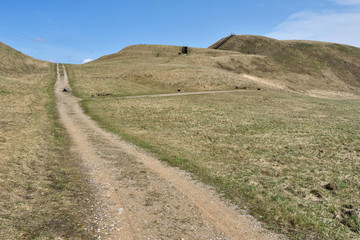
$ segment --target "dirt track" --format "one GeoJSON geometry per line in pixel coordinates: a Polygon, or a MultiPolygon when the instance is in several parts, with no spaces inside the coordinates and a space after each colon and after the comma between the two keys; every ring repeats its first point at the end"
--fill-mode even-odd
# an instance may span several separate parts
{"type": "Polygon", "coordinates": [[[104,97],[100,99],[107,99],[122,98],[126,98],[126,99],[130,98],[135,98],[154,97],[164,97],[179,96],[194,95],[213,94],[226,93],[239,92],[250,91],[248,90],[219,90],[215,91],[208,91],[190,92],[184,92],[172,93],[162,94],[144,95],[129,96],[117,97],[104,97]]]}
{"type": "Polygon", "coordinates": [[[62,77],[59,72],[63,70],[58,67],[58,77],[55,88],[60,119],[73,141],[72,151],[81,157],[92,180],[93,187],[97,192],[96,200],[98,204],[98,216],[92,220],[99,239],[249,239],[277,239],[276,235],[264,231],[259,224],[248,216],[242,215],[232,206],[222,201],[206,187],[199,183],[195,182],[185,173],[167,166],[133,146],[124,142],[116,136],[99,128],[96,123],[83,113],[78,103],[79,99],[73,96],[71,92],[62,92],[63,87],[69,88],[66,71],[62,77]]]}

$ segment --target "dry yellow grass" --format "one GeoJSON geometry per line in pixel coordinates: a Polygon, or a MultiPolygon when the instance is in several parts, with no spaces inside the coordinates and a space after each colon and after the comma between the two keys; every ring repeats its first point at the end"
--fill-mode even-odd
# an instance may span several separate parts
{"type": "Polygon", "coordinates": [[[54,239],[58,237],[73,239],[90,237],[84,234],[79,226],[81,222],[79,217],[84,215],[80,210],[82,197],[76,197],[84,194],[83,176],[77,168],[79,163],[67,150],[69,146],[67,137],[57,122],[57,115],[53,93],[53,85],[56,77],[54,65],[30,58],[6,46],[0,45],[0,55],[5,57],[0,59],[0,147],[0,239],[54,239]]]}
{"type": "MultiPolygon", "coordinates": [[[[180,47],[170,46],[137,45],[128,47],[117,53],[80,66],[68,65],[72,86],[75,93],[84,99],[83,104],[87,112],[105,128],[152,152],[163,160],[192,172],[200,179],[217,187],[228,197],[279,231],[286,232],[291,238],[308,239],[350,239],[359,237],[360,221],[356,214],[359,209],[359,137],[359,82],[355,75],[359,49],[341,45],[330,45],[326,43],[290,42],[285,45],[295,48],[282,48],[273,55],[266,43],[262,55],[224,50],[190,48],[189,55],[179,55],[180,47]],[[176,92],[178,88],[185,91],[232,89],[236,86],[254,89],[260,87],[262,91],[253,91],[218,95],[184,96],[160,98],[138,98],[134,99],[89,97],[98,92],[110,92],[117,96],[176,92]],[[313,51],[317,53],[312,57],[306,56],[313,51]],[[351,68],[347,74],[340,74],[348,70],[347,65],[351,68]],[[325,98],[314,98],[307,95],[325,98]]],[[[254,50],[263,47],[255,42],[254,50]]]]}
{"type": "MultiPolygon", "coordinates": [[[[360,49],[352,46],[324,42],[310,41],[281,41],[274,39],[259,36],[243,35],[234,35],[218,49],[238,52],[249,55],[264,56],[263,61],[252,61],[256,68],[251,70],[251,73],[263,78],[274,80],[280,80],[287,89],[315,96],[334,98],[359,98],[360,92],[359,93],[360,83],[359,76],[360,63],[358,60],[360,57],[360,49]]],[[[227,65],[233,71],[240,71],[239,67],[244,65],[240,62],[234,65],[227,65]]],[[[215,45],[209,47],[211,50],[215,45]]]]}
{"type": "MultiPolygon", "coordinates": [[[[190,48],[188,55],[179,54],[181,48],[176,46],[142,45],[131,46],[117,53],[80,66],[67,65],[75,94],[89,100],[94,93],[111,93],[115,96],[176,92],[232,89],[236,86],[251,89],[262,88],[270,91],[244,92],[240,95],[233,94],[157,99],[118,99],[86,101],[84,105],[89,114],[100,122],[104,127],[153,152],[165,161],[193,172],[201,179],[216,186],[227,196],[275,228],[288,233],[295,238],[357,238],[360,230],[360,220],[356,214],[360,207],[357,194],[359,183],[359,138],[357,133],[359,115],[358,100],[349,101],[320,99],[297,95],[292,92],[327,98],[358,99],[360,94],[360,85],[358,77],[359,64],[357,60],[360,54],[359,49],[342,45],[307,42],[282,42],[250,37],[245,39],[246,44],[230,41],[222,46],[224,50],[190,48]],[[332,184],[332,191],[323,186],[328,183],[332,184]]],[[[88,238],[78,226],[82,213],[79,209],[84,191],[84,176],[77,169],[79,163],[68,151],[67,137],[57,122],[52,90],[55,77],[54,65],[28,57],[0,43],[0,99],[2,104],[0,115],[0,186],[3,190],[0,194],[0,236],[5,239],[88,238]]]]}
{"type": "Polygon", "coordinates": [[[245,86],[248,88],[254,88],[263,85],[256,82],[241,75],[222,69],[218,67],[220,62],[225,62],[233,57],[251,66],[251,59],[263,58],[258,56],[250,57],[234,52],[212,50],[191,48],[187,56],[178,54],[181,48],[176,46],[136,45],[127,48],[116,54],[103,57],[98,60],[91,63],[80,66],[68,65],[69,73],[77,78],[82,78],[86,84],[74,82],[74,89],[81,97],[88,98],[97,92],[111,92],[116,96],[172,92],[176,92],[179,87],[183,91],[232,89],[236,86],[245,86]]]}
{"type": "MultiPolygon", "coordinates": [[[[73,83],[77,94],[84,98],[88,98],[96,92],[110,92],[117,96],[155,93],[174,92],[179,88],[184,91],[214,90],[233,89],[237,86],[253,89],[258,88],[275,89],[301,93],[313,96],[318,96],[332,98],[355,99],[360,97],[360,82],[356,79],[358,66],[357,58],[360,53],[360,49],[339,45],[330,45],[319,43],[301,43],[288,43],[277,52],[272,55],[266,52],[262,54],[245,54],[241,52],[222,50],[189,48],[189,55],[178,54],[182,47],[154,45],[136,45],[128,47],[115,54],[109,55],[84,65],[69,66],[70,73],[77,78],[82,78],[86,84],[73,83]],[[315,52],[314,62],[308,54],[315,52]]],[[[230,44],[229,49],[236,48],[230,44]]],[[[264,51],[271,47],[267,46],[264,51]]]]}
{"type": "Polygon", "coordinates": [[[259,219],[268,223],[277,230],[287,234],[293,239],[354,239],[360,236],[360,220],[356,215],[360,208],[359,188],[360,180],[360,140],[358,132],[360,112],[359,101],[328,100],[271,91],[249,91],[234,93],[169,97],[128,99],[114,98],[84,101],[86,111],[105,128],[122,136],[127,140],[151,151],[164,161],[192,172],[198,178],[217,187],[220,191],[241,207],[247,209],[259,219]],[[326,188],[326,184],[333,184],[334,188],[330,190],[326,188]]]}
{"type": "Polygon", "coordinates": [[[0,42],[0,75],[9,77],[10,76],[19,76],[23,74],[35,73],[49,67],[49,63],[47,62],[38,60],[26,55],[25,55],[18,51],[0,42]]]}

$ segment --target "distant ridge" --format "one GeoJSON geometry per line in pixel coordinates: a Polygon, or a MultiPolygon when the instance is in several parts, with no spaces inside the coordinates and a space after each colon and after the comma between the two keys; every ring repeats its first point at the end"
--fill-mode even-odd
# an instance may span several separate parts
{"type": "Polygon", "coordinates": [[[244,86],[248,88],[269,88],[300,93],[318,97],[351,99],[360,97],[360,48],[339,44],[309,41],[281,41],[274,39],[260,36],[238,35],[229,35],[206,49],[189,47],[189,54],[185,56],[178,54],[182,46],[150,45],[135,45],[129,46],[116,53],[102,57],[84,65],[100,68],[111,66],[111,71],[116,74],[117,84],[121,80],[127,84],[131,82],[135,87],[144,86],[154,88],[182,89],[186,91],[231,89],[237,86],[244,86]]]}

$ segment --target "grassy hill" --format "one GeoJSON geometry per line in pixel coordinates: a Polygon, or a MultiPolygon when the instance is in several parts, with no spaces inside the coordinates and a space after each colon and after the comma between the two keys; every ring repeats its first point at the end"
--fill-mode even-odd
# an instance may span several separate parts
{"type": "Polygon", "coordinates": [[[77,86],[83,97],[93,94],[89,89],[97,89],[97,91],[110,91],[119,96],[124,95],[164,92],[174,92],[179,88],[186,91],[233,89],[237,86],[241,87],[271,89],[296,92],[312,96],[331,98],[352,99],[360,97],[360,49],[344,45],[328,43],[304,41],[283,41],[257,36],[232,36],[217,49],[211,49],[215,44],[208,49],[190,48],[187,55],[179,54],[182,47],[157,45],[136,45],[127,47],[117,53],[102,57],[81,67],[88,70],[82,72],[87,80],[86,86],[77,86]],[[106,89],[105,85],[100,82],[111,82],[111,89],[106,89]]]}
{"type": "MultiPolygon", "coordinates": [[[[246,35],[233,35],[217,49],[222,50],[234,51],[250,55],[265,56],[261,61],[253,61],[254,68],[249,68],[239,61],[233,63],[225,64],[229,71],[240,72],[249,71],[253,74],[259,77],[265,78],[271,81],[281,82],[284,88],[313,95],[328,97],[336,96],[341,97],[359,95],[360,79],[360,49],[355,47],[344,45],[331,43],[311,41],[281,41],[265,37],[246,35]]],[[[215,48],[226,39],[222,39],[216,43],[209,47],[209,49],[215,48]]]]}
{"type": "Polygon", "coordinates": [[[253,58],[258,58],[257,56],[251,57],[235,52],[213,50],[209,49],[190,48],[188,55],[179,54],[181,47],[173,46],[149,45],[134,45],[126,48],[117,53],[102,57],[94,61],[81,66],[70,66],[70,75],[72,72],[86,79],[86,84],[76,85],[74,86],[82,97],[88,97],[97,92],[111,92],[116,96],[170,92],[176,92],[179,88],[183,91],[187,91],[232,89],[236,86],[245,86],[255,88],[258,84],[247,78],[232,72],[222,70],[217,67],[217,62],[227,58],[233,56],[246,62],[253,58]]]}
{"type": "MultiPolygon", "coordinates": [[[[140,146],[171,165],[187,170],[196,178],[215,187],[222,194],[276,231],[284,233],[294,239],[358,239],[360,234],[360,221],[359,214],[360,159],[359,48],[336,44],[305,41],[282,41],[256,36],[232,36],[215,50],[217,43],[208,49],[190,48],[187,55],[181,54],[181,46],[135,45],[83,65],[66,65],[74,93],[81,98],[85,111],[103,127],[121,136],[126,140],[140,146]],[[234,89],[236,85],[251,90],[232,93],[154,98],[121,98],[121,96],[177,92],[234,89]],[[97,93],[113,93],[111,98],[91,97],[97,93]]],[[[0,236],[5,239],[88,238],[78,226],[84,213],[78,212],[83,196],[88,196],[78,159],[69,152],[69,140],[57,120],[53,87],[56,76],[55,65],[29,57],[1,43],[0,48],[0,99],[2,103],[0,114],[0,189],[0,236]]]]}
{"type": "Polygon", "coordinates": [[[103,127],[121,136],[126,140],[146,149],[163,161],[191,172],[195,178],[212,185],[225,196],[276,231],[285,233],[292,239],[357,239],[360,233],[360,219],[356,213],[360,208],[358,195],[360,180],[360,140],[358,132],[360,124],[359,85],[356,73],[359,62],[359,48],[341,45],[315,42],[281,41],[260,37],[233,36],[217,49],[190,48],[187,55],[179,54],[181,47],[154,45],[135,45],[83,65],[67,65],[72,86],[76,95],[84,99],[82,103],[85,111],[103,127]],[[121,96],[176,92],[179,88],[183,91],[234,89],[236,85],[251,90],[232,93],[154,98],[122,98],[121,96]],[[113,93],[110,97],[90,97],[96,93],[113,93]]]}
{"type": "Polygon", "coordinates": [[[83,176],[78,172],[77,159],[73,157],[69,151],[69,142],[65,133],[57,121],[57,115],[53,90],[56,77],[56,68],[55,64],[34,59],[19,52],[4,44],[0,43],[0,159],[0,239],[47,239],[66,238],[70,239],[85,238],[89,239],[78,226],[80,217],[85,215],[78,212],[81,197],[77,197],[83,194],[82,186],[83,176]]]}
{"type": "Polygon", "coordinates": [[[0,43],[0,75],[6,76],[11,75],[17,75],[37,72],[50,67],[48,62],[38,60],[24,54],[12,48],[1,42],[0,43]]]}

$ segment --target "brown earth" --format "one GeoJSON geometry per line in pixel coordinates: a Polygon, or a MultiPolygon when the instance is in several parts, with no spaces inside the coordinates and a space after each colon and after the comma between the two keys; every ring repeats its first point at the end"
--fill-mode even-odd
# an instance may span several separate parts
{"type": "Polygon", "coordinates": [[[90,222],[88,228],[100,239],[276,239],[280,237],[264,230],[261,225],[249,216],[238,211],[234,206],[224,202],[205,186],[192,180],[188,174],[167,166],[133,146],[124,142],[116,136],[99,128],[96,123],[84,114],[78,103],[79,99],[73,96],[72,92],[62,92],[63,87],[70,89],[66,72],[63,67],[58,66],[58,79],[55,87],[55,91],[60,119],[73,141],[72,151],[81,157],[93,181],[93,186],[97,192],[97,214],[90,222]]]}

